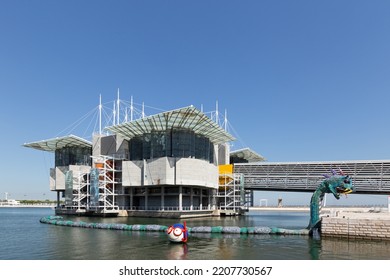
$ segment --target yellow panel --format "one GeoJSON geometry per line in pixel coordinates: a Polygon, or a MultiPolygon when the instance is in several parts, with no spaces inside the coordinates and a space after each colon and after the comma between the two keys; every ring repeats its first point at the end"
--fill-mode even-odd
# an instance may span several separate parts
{"type": "Polygon", "coordinates": [[[231,164],[227,164],[229,165],[219,165],[219,174],[232,174],[233,172],[233,165],[231,164]]]}

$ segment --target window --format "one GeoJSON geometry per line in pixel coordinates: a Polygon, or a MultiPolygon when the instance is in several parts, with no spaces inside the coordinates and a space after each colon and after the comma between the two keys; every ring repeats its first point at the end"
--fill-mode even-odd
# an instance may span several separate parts
{"type": "Polygon", "coordinates": [[[214,156],[214,147],[208,138],[197,134],[190,130],[178,129],[172,129],[174,130],[162,131],[156,131],[132,138],[129,142],[130,160],[138,160],[159,158],[167,156],[171,157],[194,158],[206,160],[212,163],[214,156]]]}
{"type": "Polygon", "coordinates": [[[143,158],[143,141],[142,137],[138,136],[131,139],[131,141],[129,141],[130,159],[131,160],[142,160],[143,158]]]}
{"type": "Polygon", "coordinates": [[[81,165],[91,165],[91,162],[92,148],[88,147],[80,147],[74,146],[72,147],[66,147],[59,149],[55,151],[55,166],[81,165]]]}

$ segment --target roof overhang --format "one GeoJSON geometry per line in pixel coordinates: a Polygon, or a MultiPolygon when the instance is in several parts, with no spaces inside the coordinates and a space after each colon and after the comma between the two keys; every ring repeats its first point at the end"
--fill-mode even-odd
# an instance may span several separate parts
{"type": "Polygon", "coordinates": [[[174,129],[188,129],[193,131],[197,134],[205,136],[214,144],[220,144],[235,140],[235,138],[216,123],[209,118],[202,112],[192,106],[165,112],[128,122],[105,128],[113,132],[119,134],[128,139],[155,131],[164,131],[174,129]]]}
{"type": "Polygon", "coordinates": [[[91,147],[92,149],[92,143],[82,138],[78,137],[74,135],[68,135],[68,136],[53,138],[51,139],[34,142],[28,143],[26,143],[22,146],[26,147],[44,151],[54,152],[56,150],[66,147],[84,147],[86,148],[91,147]]]}
{"type": "Polygon", "coordinates": [[[255,152],[249,148],[245,148],[230,152],[230,156],[232,157],[236,157],[242,159],[244,159],[249,162],[254,162],[265,161],[266,159],[262,156],[255,152]]]}

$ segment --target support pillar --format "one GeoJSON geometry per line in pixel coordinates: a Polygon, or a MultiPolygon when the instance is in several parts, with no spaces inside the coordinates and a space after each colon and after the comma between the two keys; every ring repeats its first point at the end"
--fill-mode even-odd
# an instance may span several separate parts
{"type": "Polygon", "coordinates": [[[161,188],[161,210],[164,211],[165,205],[165,188],[163,185],[161,188]]]}
{"type": "Polygon", "coordinates": [[[179,211],[182,211],[182,186],[180,186],[179,189],[179,211]]]}
{"type": "Polygon", "coordinates": [[[148,188],[145,187],[145,210],[148,210],[148,188]]]}
{"type": "Polygon", "coordinates": [[[60,191],[57,191],[57,206],[59,209],[60,205],[60,191]]]}
{"type": "Polygon", "coordinates": [[[191,187],[190,190],[190,209],[192,212],[193,208],[193,187],[191,187]]]}
{"type": "Polygon", "coordinates": [[[200,190],[200,210],[203,210],[203,191],[201,187],[200,190]]]}
{"type": "Polygon", "coordinates": [[[208,210],[211,210],[212,196],[212,190],[209,189],[208,192],[208,210]]]}
{"type": "Polygon", "coordinates": [[[133,197],[134,191],[134,187],[130,187],[129,192],[130,199],[129,204],[130,210],[132,210],[134,204],[133,203],[134,195],[133,197]]]}

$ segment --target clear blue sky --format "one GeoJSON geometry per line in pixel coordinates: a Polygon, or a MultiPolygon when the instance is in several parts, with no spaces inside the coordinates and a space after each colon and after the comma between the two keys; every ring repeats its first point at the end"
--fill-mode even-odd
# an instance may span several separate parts
{"type": "Polygon", "coordinates": [[[113,100],[119,87],[122,100],[133,96],[136,102],[164,109],[174,109],[192,104],[198,107],[203,104],[205,111],[213,109],[217,99],[221,110],[227,109],[230,122],[241,142],[232,147],[248,146],[272,161],[316,161],[390,158],[389,104],[390,100],[390,1],[181,1],[26,1],[4,0],[0,2],[0,92],[2,97],[1,122],[1,169],[0,198],[7,190],[13,198],[54,197],[49,191],[48,180],[53,155],[21,147],[23,143],[55,137],[68,126],[98,105],[99,93],[105,102],[113,100]]]}

